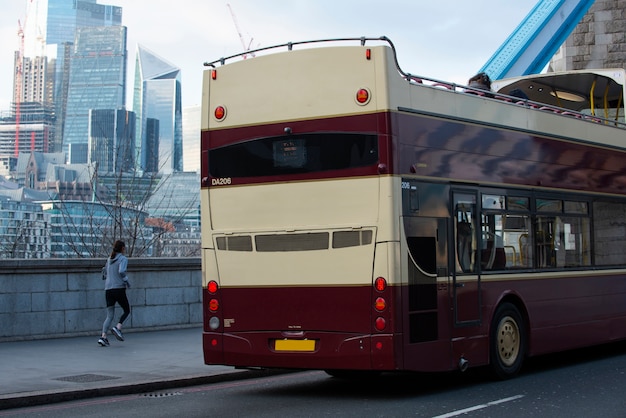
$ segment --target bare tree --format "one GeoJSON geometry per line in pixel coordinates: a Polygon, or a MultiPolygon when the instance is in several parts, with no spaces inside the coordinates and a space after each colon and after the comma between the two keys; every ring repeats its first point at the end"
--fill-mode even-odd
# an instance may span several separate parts
{"type": "MultiPolygon", "coordinates": [[[[106,159],[86,166],[90,190],[89,199],[84,195],[81,201],[59,200],[57,211],[62,216],[64,225],[59,227],[63,232],[66,250],[74,256],[83,257],[100,257],[108,255],[115,240],[120,239],[125,241],[129,256],[139,257],[172,255],[181,256],[179,251],[168,251],[166,247],[176,245],[177,226],[183,226],[186,217],[198,210],[197,205],[190,203],[179,204],[181,200],[171,196],[177,191],[177,186],[169,181],[173,174],[164,175],[159,173],[166,162],[160,162],[159,170],[152,172],[143,172],[137,169],[135,161],[138,156],[134,149],[134,141],[116,141],[102,132],[95,146],[99,147],[99,158],[106,159]]],[[[186,251],[187,254],[199,255],[199,232],[197,245],[189,245],[196,251],[186,251]]],[[[199,195],[199,180],[197,190],[192,191],[195,195],[199,195]]]]}

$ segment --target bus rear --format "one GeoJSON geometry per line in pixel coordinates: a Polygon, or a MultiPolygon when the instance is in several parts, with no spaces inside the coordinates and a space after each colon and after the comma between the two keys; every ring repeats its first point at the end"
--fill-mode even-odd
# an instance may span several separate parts
{"type": "Polygon", "coordinates": [[[289,45],[285,50],[221,65],[204,72],[202,111],[202,189],[203,340],[205,363],[237,366],[324,369],[395,370],[401,368],[395,304],[400,302],[392,271],[399,246],[398,203],[393,200],[394,180],[388,174],[390,155],[387,74],[395,68],[389,47],[357,45],[292,50],[289,45]]]}

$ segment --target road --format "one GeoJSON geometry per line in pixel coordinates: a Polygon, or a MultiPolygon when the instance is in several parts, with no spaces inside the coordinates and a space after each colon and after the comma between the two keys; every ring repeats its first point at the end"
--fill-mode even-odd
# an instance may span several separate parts
{"type": "Polygon", "coordinates": [[[108,417],[112,416],[191,417],[311,417],[330,416],[353,417],[508,417],[596,417],[611,418],[626,417],[626,342],[606,346],[541,357],[529,361],[521,375],[514,379],[505,381],[495,381],[483,370],[471,370],[465,373],[427,375],[421,374],[386,374],[370,380],[350,381],[332,378],[320,371],[308,371],[262,378],[175,389],[165,392],[92,399],[4,411],[0,411],[0,416],[47,417],[108,417]]]}

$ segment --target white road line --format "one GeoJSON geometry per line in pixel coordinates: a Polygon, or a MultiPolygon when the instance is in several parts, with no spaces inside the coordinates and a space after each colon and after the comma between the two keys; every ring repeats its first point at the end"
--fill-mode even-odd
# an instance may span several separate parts
{"type": "Polygon", "coordinates": [[[446,418],[453,417],[468,413],[473,411],[482,409],[501,404],[507,402],[513,401],[524,397],[524,395],[518,395],[509,397],[479,405],[474,406],[460,410],[455,411],[434,417],[432,418],[446,418]]]}

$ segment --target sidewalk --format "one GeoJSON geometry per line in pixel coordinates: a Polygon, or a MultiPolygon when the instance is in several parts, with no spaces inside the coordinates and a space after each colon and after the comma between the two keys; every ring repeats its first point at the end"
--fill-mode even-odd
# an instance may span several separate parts
{"type": "Polygon", "coordinates": [[[102,347],[97,344],[98,332],[91,337],[82,337],[0,343],[0,410],[4,409],[72,400],[91,397],[150,392],[170,388],[265,375],[269,372],[241,370],[225,366],[208,366],[203,363],[201,328],[183,329],[132,333],[132,329],[124,333],[125,341],[121,342],[109,335],[110,347],[102,347]]]}

